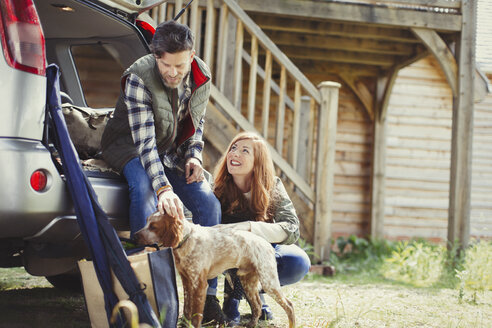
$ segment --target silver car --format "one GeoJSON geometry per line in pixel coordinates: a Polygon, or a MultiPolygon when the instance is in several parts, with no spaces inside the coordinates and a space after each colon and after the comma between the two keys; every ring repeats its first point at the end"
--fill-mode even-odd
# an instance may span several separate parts
{"type": "MultiPolygon", "coordinates": [[[[0,184],[0,267],[24,266],[31,275],[47,276],[52,283],[62,285],[67,273],[74,269],[77,260],[88,255],[81,236],[69,194],[60,168],[59,161],[47,123],[46,108],[46,84],[45,69],[47,64],[56,63],[61,71],[60,86],[67,111],[84,114],[84,110],[90,110],[87,123],[88,135],[98,135],[105,126],[94,126],[90,120],[100,112],[103,117],[108,114],[107,108],[115,105],[119,90],[119,78],[124,69],[141,56],[149,53],[146,24],[136,20],[138,13],[160,1],[141,1],[119,0],[114,5],[111,1],[57,0],[0,0],[1,14],[0,28],[2,48],[0,66],[0,184]],[[103,111],[96,107],[106,107],[103,111]]],[[[118,231],[128,230],[127,220],[128,198],[126,182],[116,173],[99,169],[96,164],[98,156],[96,148],[90,153],[83,147],[84,139],[78,138],[76,145],[81,159],[92,164],[84,166],[101,204],[118,231]]],[[[80,133],[74,133],[72,139],[79,137],[80,133]]]]}

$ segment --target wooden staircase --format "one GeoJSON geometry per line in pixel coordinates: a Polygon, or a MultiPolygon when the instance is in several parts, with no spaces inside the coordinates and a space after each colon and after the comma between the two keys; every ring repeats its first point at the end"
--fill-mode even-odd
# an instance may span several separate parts
{"type": "MultiPolygon", "coordinates": [[[[278,175],[282,177],[285,185],[294,202],[301,220],[301,236],[315,246],[315,250],[321,258],[326,258],[330,244],[330,229],[333,177],[329,172],[333,172],[339,83],[324,82],[315,87],[309,80],[240,7],[234,0],[206,1],[195,0],[186,14],[179,19],[181,23],[188,24],[195,34],[197,55],[205,60],[213,72],[211,98],[207,111],[205,135],[206,143],[205,165],[207,169],[213,171],[213,167],[235,134],[242,130],[255,131],[267,140],[278,175]]],[[[170,19],[184,6],[183,1],[173,0],[151,10],[151,16],[157,23],[170,19]]]]}

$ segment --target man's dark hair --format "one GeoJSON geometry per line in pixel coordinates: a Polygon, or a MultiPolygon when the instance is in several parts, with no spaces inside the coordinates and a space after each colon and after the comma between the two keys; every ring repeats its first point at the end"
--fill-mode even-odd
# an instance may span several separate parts
{"type": "Polygon", "coordinates": [[[165,53],[170,53],[172,54],[188,50],[193,50],[194,46],[194,37],[192,32],[188,26],[172,21],[167,21],[158,25],[157,27],[150,46],[152,53],[159,58],[165,53]]]}

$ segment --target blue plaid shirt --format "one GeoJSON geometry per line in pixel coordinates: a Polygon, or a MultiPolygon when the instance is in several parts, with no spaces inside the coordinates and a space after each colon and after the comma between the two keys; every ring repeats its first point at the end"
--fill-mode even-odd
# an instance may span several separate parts
{"type": "MultiPolygon", "coordinates": [[[[202,139],[204,119],[202,118],[199,124],[195,129],[194,135],[180,145],[173,144],[167,151],[159,156],[156,142],[154,122],[154,117],[152,107],[152,97],[150,92],[145,86],[142,80],[136,74],[129,74],[126,81],[124,96],[124,101],[129,112],[128,119],[133,139],[143,165],[152,182],[153,189],[157,193],[160,188],[170,185],[164,171],[164,165],[171,169],[177,169],[183,172],[185,163],[188,158],[194,157],[202,161],[201,155],[204,143],[202,139]]],[[[188,109],[188,104],[191,94],[191,84],[188,77],[184,81],[184,89],[180,95],[178,115],[178,121],[187,115],[188,109]]]]}

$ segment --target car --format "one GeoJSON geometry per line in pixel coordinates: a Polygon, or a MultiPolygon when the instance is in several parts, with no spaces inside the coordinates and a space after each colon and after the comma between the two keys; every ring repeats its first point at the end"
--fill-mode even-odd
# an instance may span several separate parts
{"type": "MultiPolygon", "coordinates": [[[[3,187],[0,192],[0,267],[24,266],[28,273],[38,276],[45,276],[55,285],[62,285],[65,277],[73,273],[78,260],[89,255],[80,232],[71,199],[48,126],[49,120],[46,111],[46,66],[55,63],[60,69],[60,87],[66,115],[77,114],[82,120],[89,136],[98,136],[104,128],[104,120],[98,127],[90,120],[110,117],[120,89],[120,77],[126,67],[138,58],[150,52],[148,44],[152,31],[148,15],[142,13],[163,1],[106,0],[102,1],[68,0],[0,0],[1,12],[0,28],[2,48],[0,63],[0,93],[2,118],[0,122],[0,182],[3,187]]],[[[84,150],[84,140],[75,132],[72,137],[82,162],[84,170],[98,197],[99,202],[117,231],[123,233],[128,230],[128,194],[126,182],[118,173],[98,167],[98,149],[84,150]]],[[[67,125],[73,117],[67,115],[67,125]]]]}

